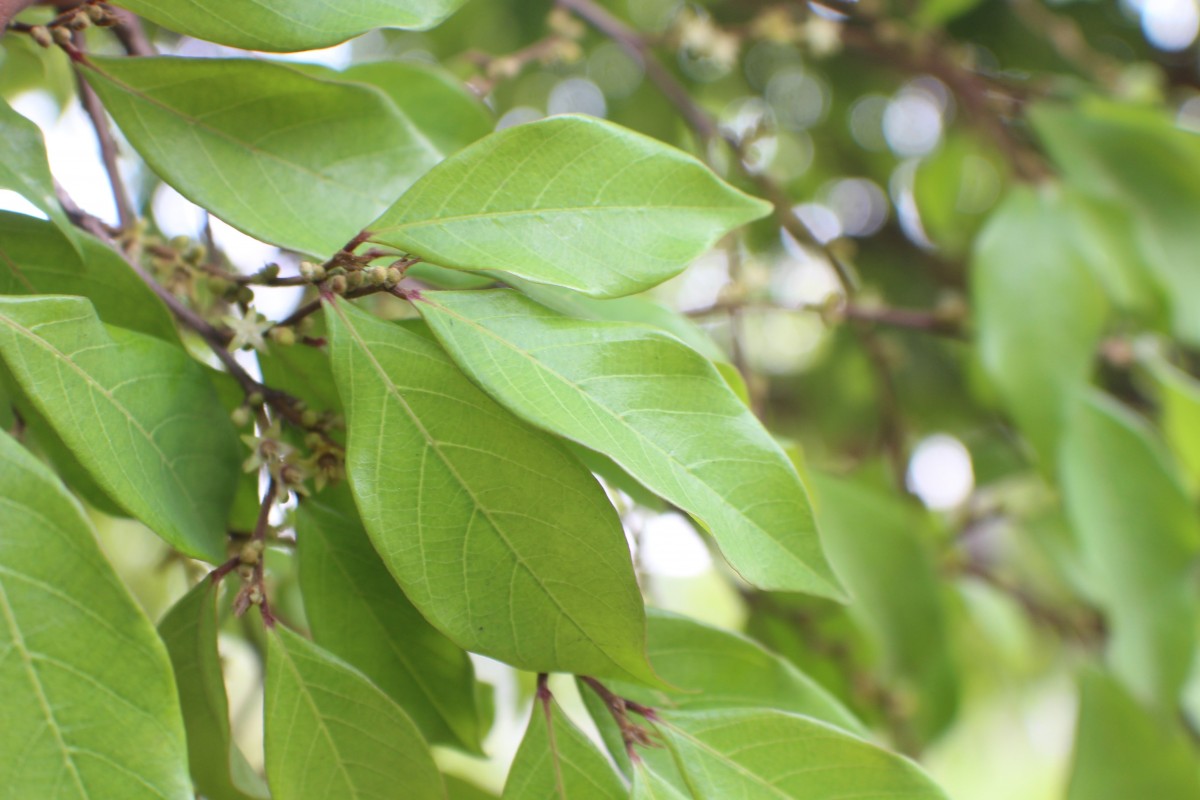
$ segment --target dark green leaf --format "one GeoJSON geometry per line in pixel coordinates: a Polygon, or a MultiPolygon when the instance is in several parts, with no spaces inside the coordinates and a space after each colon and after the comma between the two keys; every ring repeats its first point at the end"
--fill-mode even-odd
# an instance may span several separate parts
{"type": "Polygon", "coordinates": [[[553,699],[543,702],[539,697],[534,703],[529,724],[508,776],[503,795],[506,800],[624,800],[629,796],[621,780],[598,750],[562,711],[553,699]]]}

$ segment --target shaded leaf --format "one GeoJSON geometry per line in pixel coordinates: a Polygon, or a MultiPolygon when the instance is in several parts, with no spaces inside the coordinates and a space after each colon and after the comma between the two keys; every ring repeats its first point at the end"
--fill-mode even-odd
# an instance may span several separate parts
{"type": "Polygon", "coordinates": [[[529,724],[508,776],[503,795],[506,800],[624,800],[629,796],[619,777],[592,743],[569,719],[553,699],[543,702],[539,697],[534,703],[529,724]]]}
{"type": "Polygon", "coordinates": [[[461,6],[465,0],[340,0],[334,3],[291,0],[260,0],[251,4],[240,0],[123,0],[122,6],[158,24],[186,35],[244,49],[283,52],[317,49],[340,43],[376,28],[428,29],[438,24],[461,6]]]}
{"type": "Polygon", "coordinates": [[[127,138],[156,173],[188,199],[255,238],[315,255],[329,255],[340,248],[441,158],[434,146],[378,91],[368,86],[312,77],[297,69],[253,59],[123,58],[90,57],[84,73],[127,138]]]}
{"type": "Polygon", "coordinates": [[[840,597],[838,582],[825,560],[805,490],[786,456],[708,361],[673,337],[640,325],[572,320],[511,291],[426,293],[415,303],[441,341],[464,369],[508,408],[529,421],[605,455],[655,493],[694,515],[711,531],[731,565],[751,583],[763,587],[840,597]]]}
{"type": "Polygon", "coordinates": [[[370,544],[346,485],[326,490],[301,505],[296,516],[300,584],[307,617],[315,642],[359,669],[404,709],[431,743],[459,744],[469,750],[480,751],[482,734],[474,699],[474,673],[468,655],[433,628],[408,601],[370,544]]]}
{"type": "Polygon", "coordinates": [[[447,790],[449,800],[495,800],[496,795],[479,787],[472,783],[452,775],[443,775],[447,790]]]}
{"type": "Polygon", "coordinates": [[[238,475],[238,448],[232,427],[203,368],[179,348],[152,337],[101,324],[88,300],[66,297],[0,298],[0,353],[22,389],[94,479],[111,498],[185,554],[215,562],[223,559],[226,522],[238,475]]]}
{"type": "Polygon", "coordinates": [[[398,705],[359,672],[293,632],[276,625],[268,636],[265,712],[266,772],[274,800],[321,800],[334,797],[345,800],[445,798],[444,784],[427,746],[416,726],[398,705]]]}
{"type": "Polygon", "coordinates": [[[1200,521],[1165,452],[1143,421],[1098,392],[1081,396],[1073,407],[1062,446],[1060,472],[1067,513],[1079,544],[1092,594],[1107,615],[1111,628],[1107,651],[1112,670],[1142,701],[1164,710],[1174,708],[1193,661],[1197,642],[1197,599],[1191,562],[1200,548],[1200,521]]]}
{"type": "Polygon", "coordinates": [[[619,518],[596,481],[554,441],[520,422],[478,390],[431,340],[337,301],[327,312],[334,372],[348,416],[347,473],[369,535],[387,566],[423,615],[463,648],[495,657],[529,671],[564,671],[653,681],[645,656],[644,612],[619,518]]]}
{"type": "Polygon", "coordinates": [[[1164,437],[1186,475],[1187,481],[1193,495],[1200,491],[1200,381],[1160,358],[1155,358],[1150,363],[1150,369],[1159,386],[1161,425],[1164,437]]]}
{"type": "Polygon", "coordinates": [[[190,769],[197,791],[210,800],[241,800],[270,797],[265,782],[253,771],[232,739],[227,698],[218,648],[217,586],[205,578],[175,604],[159,624],[159,633],[168,650],[177,683],[186,731],[190,769]]]}
{"type": "Polygon", "coordinates": [[[505,129],[483,139],[435,167],[371,225],[372,241],[391,245],[445,267],[506,272],[531,281],[563,286],[594,296],[620,296],[650,288],[677,273],[730,230],[770,213],[770,206],[727,185],[694,158],[647,137],[594,118],[566,115],[505,129]]]}
{"type": "Polygon", "coordinates": [[[82,509],[42,464],[5,433],[0,432],[0,688],[5,704],[0,739],[0,787],[12,798],[128,798],[155,797],[188,800],[194,796],[187,775],[187,750],[170,661],[151,624],[103,557],[82,509]]]}
{"type": "Polygon", "coordinates": [[[81,253],[78,233],[58,202],[41,132],[37,125],[13,109],[0,97],[0,187],[15,191],[43,212],[57,229],[61,239],[77,255],[81,253]]]}

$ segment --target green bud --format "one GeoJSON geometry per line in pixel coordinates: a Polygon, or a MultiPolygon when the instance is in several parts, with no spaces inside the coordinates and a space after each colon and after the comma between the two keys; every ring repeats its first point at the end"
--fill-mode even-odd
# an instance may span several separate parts
{"type": "Polygon", "coordinates": [[[371,285],[377,286],[384,285],[388,279],[388,269],[381,267],[372,267],[365,271],[367,280],[371,285]]]}
{"type": "Polygon", "coordinates": [[[237,302],[247,306],[254,302],[254,292],[251,287],[243,285],[238,289],[236,297],[237,302]]]}
{"type": "Polygon", "coordinates": [[[259,272],[259,276],[263,279],[268,280],[273,280],[279,277],[280,271],[280,265],[273,263],[267,265],[259,272]]]}
{"type": "Polygon", "coordinates": [[[231,411],[231,418],[236,427],[240,428],[248,426],[253,420],[253,414],[249,408],[245,406],[240,406],[231,411]]]}
{"type": "Polygon", "coordinates": [[[184,236],[177,236],[169,239],[169,246],[173,249],[181,252],[187,250],[191,245],[191,238],[184,236]]]}
{"type": "Polygon", "coordinates": [[[247,396],[247,404],[252,407],[261,406],[265,399],[262,392],[256,391],[247,396]]]}
{"type": "Polygon", "coordinates": [[[312,428],[316,426],[320,420],[320,415],[315,410],[309,409],[303,412],[301,419],[301,424],[306,428],[312,428]]]}
{"type": "Polygon", "coordinates": [[[283,346],[290,346],[295,344],[296,339],[294,331],[290,327],[284,326],[277,326],[270,329],[268,335],[271,340],[283,346]]]}
{"type": "Polygon", "coordinates": [[[44,48],[50,47],[54,41],[48,28],[44,26],[38,25],[31,28],[29,32],[31,36],[37,44],[44,48]]]}
{"type": "Polygon", "coordinates": [[[392,267],[387,270],[386,284],[394,286],[399,283],[403,278],[403,272],[398,268],[392,267]]]}
{"type": "Polygon", "coordinates": [[[334,294],[343,294],[347,289],[347,281],[345,275],[336,275],[328,280],[328,287],[334,294]]]}

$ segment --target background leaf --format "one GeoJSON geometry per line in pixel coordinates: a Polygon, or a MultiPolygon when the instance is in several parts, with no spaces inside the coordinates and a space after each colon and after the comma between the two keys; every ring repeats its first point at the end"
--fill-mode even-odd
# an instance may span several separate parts
{"type": "Polygon", "coordinates": [[[636,293],[672,277],[730,230],[767,214],[771,207],[728,186],[694,158],[656,141],[597,119],[566,115],[505,129],[485,138],[436,167],[370,226],[372,241],[397,247],[441,266],[472,270],[491,269],[536,282],[564,286],[592,296],[609,297],[636,293]]]}
{"type": "Polygon", "coordinates": [[[41,132],[37,125],[12,109],[4,99],[0,97],[0,187],[15,191],[47,215],[69,247],[77,254],[81,254],[77,231],[58,202],[41,132]]]}
{"type": "Polygon", "coordinates": [[[435,147],[379,92],[366,86],[316,78],[285,66],[250,59],[126,58],[90,57],[84,73],[127,138],[154,171],[181,194],[237,228],[261,240],[323,257],[339,249],[441,158],[435,147]]]}
{"type": "Polygon", "coordinates": [[[24,391],[87,470],[110,497],[178,549],[191,556],[215,562],[223,559],[226,522],[238,476],[238,450],[232,427],[203,368],[180,349],[155,338],[100,324],[90,303],[82,298],[43,297],[35,298],[0,298],[0,354],[24,391]]]}
{"type": "Polygon", "coordinates": [[[839,596],[838,582],[825,560],[805,490],[788,459],[708,361],[674,338],[642,326],[574,320],[557,314],[512,291],[430,293],[421,297],[416,305],[458,364],[506,406],[531,422],[606,455],[646,487],[695,516],[712,532],[727,559],[749,582],[761,587],[839,596]]]}
{"type": "Polygon", "coordinates": [[[338,301],[327,313],[334,371],[348,417],[347,473],[368,532],[385,563],[422,614],[459,645],[531,671],[565,671],[653,681],[644,653],[644,614],[627,547],[614,510],[596,481],[556,443],[515,419],[471,384],[434,342],[338,301]]]}
{"type": "Polygon", "coordinates": [[[0,787],[12,798],[76,798],[155,797],[188,800],[193,796],[187,773],[187,750],[170,661],[153,628],[101,554],[84,513],[51,473],[8,435],[0,431],[0,691],[5,699],[4,723],[0,730],[0,787]]]}

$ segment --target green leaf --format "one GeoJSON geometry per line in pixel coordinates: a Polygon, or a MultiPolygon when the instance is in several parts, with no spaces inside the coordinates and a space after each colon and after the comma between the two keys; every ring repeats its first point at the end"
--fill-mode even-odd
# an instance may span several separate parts
{"type": "Polygon", "coordinates": [[[594,118],[566,115],[505,129],[479,141],[433,169],[370,226],[373,241],[394,246],[447,268],[496,270],[535,282],[564,286],[598,298],[625,295],[645,290],[678,273],[731,229],[767,215],[772,207],[727,185],[694,158],[647,137],[594,118]]]}
{"type": "Polygon", "coordinates": [[[413,800],[445,798],[445,788],[427,745],[415,725],[398,705],[359,672],[288,629],[275,626],[268,637],[265,719],[266,770],[274,800],[322,800],[335,797],[341,800],[369,800],[400,797],[413,800]]]}
{"type": "Polygon", "coordinates": [[[514,759],[503,793],[505,800],[625,800],[629,796],[620,779],[603,756],[590,741],[570,720],[552,698],[535,700],[528,728],[514,759]]]}
{"type": "Polygon", "coordinates": [[[369,535],[387,566],[423,615],[462,647],[537,672],[561,671],[654,681],[645,656],[644,611],[619,519],[597,482],[553,440],[521,423],[479,391],[431,340],[336,301],[327,312],[334,372],[348,416],[347,473],[369,535]]]}
{"type": "Polygon", "coordinates": [[[495,124],[492,113],[461,81],[443,69],[415,61],[383,61],[354,65],[342,73],[342,78],[368,83],[382,90],[436,148],[442,156],[449,156],[493,131],[495,124]]]}
{"type": "Polygon", "coordinates": [[[124,260],[108,246],[81,232],[76,241],[83,258],[55,230],[52,223],[0,210],[0,295],[51,294],[84,296],[91,300],[98,316],[103,322],[150,335],[176,344],[179,340],[173,320],[164,304],[124,260]]]}
{"type": "Polygon", "coordinates": [[[839,583],[825,560],[805,490],[786,456],[707,360],[671,336],[638,325],[577,320],[564,317],[512,291],[429,293],[416,299],[418,308],[458,363],[503,404],[528,421],[606,455],[645,486],[699,519],[713,534],[729,562],[746,580],[761,587],[840,597],[839,583]]]}
{"type": "Polygon", "coordinates": [[[91,475],[110,497],[183,553],[215,562],[223,559],[226,523],[239,472],[237,440],[204,369],[179,348],[152,337],[101,324],[87,299],[65,297],[0,298],[0,353],[20,386],[91,475]]]}
{"type": "Polygon", "coordinates": [[[1200,548],[1200,521],[1165,451],[1143,421],[1098,392],[1082,395],[1072,409],[1062,447],[1060,469],[1066,509],[1081,550],[1091,591],[1106,614],[1111,627],[1107,652],[1113,672],[1143,701],[1165,710],[1174,708],[1193,661],[1197,643],[1197,600],[1192,561],[1200,548]]]}
{"type": "Polygon", "coordinates": [[[920,507],[889,492],[815,472],[812,478],[826,550],[837,574],[841,576],[854,600],[847,608],[879,648],[885,679],[914,703],[909,711],[914,728],[924,740],[932,738],[954,719],[958,701],[958,684],[941,590],[941,581],[931,544],[934,536],[929,517],[920,507]]]}
{"type": "Polygon", "coordinates": [[[1148,364],[1159,388],[1160,421],[1164,437],[1185,474],[1188,486],[1193,495],[1200,491],[1200,381],[1161,358],[1155,358],[1148,364]]]}
{"type": "Polygon", "coordinates": [[[633,788],[630,800],[691,800],[688,796],[683,794],[668,781],[656,772],[644,762],[639,762],[634,765],[633,788]]]}
{"type": "Polygon", "coordinates": [[[187,776],[187,749],[170,662],[154,629],[102,555],[82,509],[47,469],[10,437],[0,431],[0,655],[0,693],[5,701],[0,731],[0,788],[11,798],[167,798],[189,800],[194,796],[187,776]]]}
{"type": "Polygon", "coordinates": [[[253,59],[123,58],[89,57],[84,73],[127,138],[154,171],[187,198],[255,238],[321,257],[338,250],[441,158],[435,147],[379,91],[364,85],[312,77],[296,69],[253,59]]]}
{"type": "Polygon", "coordinates": [[[326,491],[300,505],[296,519],[300,583],[307,618],[317,643],[356,667],[404,708],[430,743],[458,744],[472,751],[480,751],[482,731],[474,699],[474,673],[468,655],[433,628],[408,601],[371,545],[359,519],[348,487],[340,486],[326,491]]]}
{"type": "Polygon", "coordinates": [[[37,125],[14,110],[0,97],[0,187],[15,191],[47,215],[60,234],[65,244],[77,254],[81,253],[78,233],[58,202],[41,132],[37,125]]]}
{"type": "Polygon", "coordinates": [[[1074,242],[1061,192],[1054,187],[1021,187],[1014,188],[994,214],[978,239],[971,266],[972,298],[976,310],[979,356],[986,371],[997,386],[1009,412],[1025,434],[1044,467],[1052,470],[1067,407],[1077,389],[1089,380],[1095,348],[1107,314],[1107,301],[1074,242]]]}
{"type": "Polygon", "coordinates": [[[218,587],[205,578],[171,609],[159,624],[159,633],[168,650],[178,687],[186,733],[190,769],[197,791],[210,800],[245,800],[270,797],[265,782],[253,771],[231,737],[228,707],[218,646],[218,587]]]}
{"type": "Polygon", "coordinates": [[[335,2],[311,2],[307,0],[259,0],[249,3],[238,0],[123,0],[122,6],[156,23],[185,35],[243,49],[284,52],[318,49],[340,43],[376,28],[399,28],[421,30],[434,27],[459,8],[465,0],[339,0],[335,2]]]}
{"type": "Polygon", "coordinates": [[[472,783],[452,775],[443,775],[449,800],[495,800],[496,795],[479,787],[472,783]]]}
{"type": "Polygon", "coordinates": [[[1200,211],[1200,184],[1194,179],[1200,168],[1200,136],[1180,128],[1167,114],[1092,98],[1071,109],[1040,104],[1031,110],[1030,120],[1070,185],[1117,205],[1132,222],[1135,239],[1146,266],[1170,302],[1175,333],[1190,344],[1200,344],[1200,270],[1195,269],[1195,254],[1200,247],[1200,231],[1194,222],[1200,211]]]}
{"type": "Polygon", "coordinates": [[[672,751],[696,800],[725,800],[732,797],[820,800],[906,797],[912,800],[946,800],[946,796],[916,764],[825,724],[801,716],[767,709],[733,709],[696,712],[664,712],[657,728],[672,751]]]}
{"type": "Polygon", "coordinates": [[[1135,798],[1200,798],[1200,760],[1173,718],[1158,719],[1138,705],[1116,681],[1098,672],[1088,672],[1082,679],[1080,706],[1067,800],[1131,800],[1135,798]]]}

